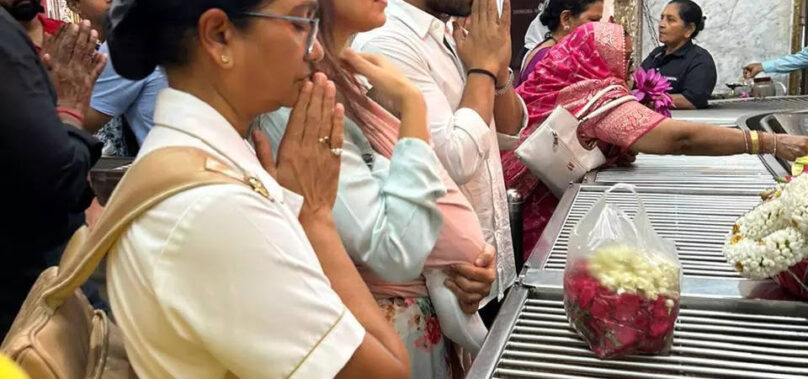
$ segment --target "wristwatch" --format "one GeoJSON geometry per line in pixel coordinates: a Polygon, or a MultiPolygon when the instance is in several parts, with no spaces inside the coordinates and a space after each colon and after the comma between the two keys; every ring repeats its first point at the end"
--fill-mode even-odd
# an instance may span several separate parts
{"type": "Polygon", "coordinates": [[[495,96],[499,96],[503,95],[513,88],[514,77],[514,73],[512,69],[508,68],[509,75],[507,81],[503,86],[495,88],[495,96]]]}

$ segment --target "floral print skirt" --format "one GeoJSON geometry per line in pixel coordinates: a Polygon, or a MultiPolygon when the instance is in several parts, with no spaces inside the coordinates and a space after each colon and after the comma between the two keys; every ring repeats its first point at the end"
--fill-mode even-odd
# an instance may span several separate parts
{"type": "Polygon", "coordinates": [[[439,379],[452,378],[452,366],[450,342],[442,334],[436,313],[431,301],[428,297],[422,298],[394,298],[376,299],[386,317],[403,341],[408,351],[411,365],[411,377],[421,379],[439,379]]]}

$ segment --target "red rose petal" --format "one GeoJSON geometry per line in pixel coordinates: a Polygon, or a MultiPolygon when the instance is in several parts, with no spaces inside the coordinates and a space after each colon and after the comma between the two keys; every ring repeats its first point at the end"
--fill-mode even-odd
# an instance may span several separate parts
{"type": "MultiPolygon", "coordinates": [[[[672,309],[666,306],[667,298],[660,296],[653,300],[649,300],[637,294],[617,294],[602,285],[586,271],[571,270],[566,273],[564,280],[564,299],[568,317],[580,335],[595,355],[603,359],[609,359],[631,354],[650,354],[669,353],[672,342],[672,335],[678,312],[678,301],[672,309]]],[[[587,266],[579,262],[574,268],[579,269],[587,266]]]]}
{"type": "Polygon", "coordinates": [[[593,318],[597,320],[604,320],[609,316],[609,312],[611,307],[607,301],[603,299],[596,299],[592,304],[590,309],[590,313],[593,318]]]}

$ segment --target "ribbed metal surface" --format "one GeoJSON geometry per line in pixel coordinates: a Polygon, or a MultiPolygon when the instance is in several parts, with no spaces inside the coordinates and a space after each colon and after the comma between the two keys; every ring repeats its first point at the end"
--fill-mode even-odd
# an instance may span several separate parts
{"type": "MultiPolygon", "coordinates": [[[[654,228],[662,237],[675,241],[684,276],[715,278],[741,278],[726,261],[722,252],[725,237],[737,219],[760,202],[760,198],[754,195],[641,193],[640,196],[645,205],[654,228]]],[[[563,270],[565,266],[569,239],[573,229],[594,204],[603,195],[602,188],[598,190],[583,188],[577,194],[570,208],[560,232],[542,269],[548,270],[563,270]]],[[[608,202],[620,205],[632,217],[636,211],[636,201],[632,194],[625,193],[613,193],[608,202]]]]}
{"type": "Polygon", "coordinates": [[[711,101],[709,109],[702,112],[708,112],[713,109],[717,110],[726,109],[738,109],[751,111],[760,110],[789,109],[799,110],[808,109],[808,96],[788,96],[784,97],[774,97],[762,99],[736,99],[711,101]]]}
{"type": "MultiPolygon", "coordinates": [[[[549,295],[531,291],[521,308],[492,371],[494,378],[754,378],[768,379],[789,378],[808,378],[808,311],[796,309],[805,306],[794,304],[791,316],[778,315],[763,302],[753,307],[742,307],[733,302],[722,300],[705,303],[684,299],[675,332],[674,347],[671,356],[633,356],[617,360],[603,361],[594,356],[568,323],[560,294],[549,295]],[[720,306],[715,305],[720,302],[727,303],[720,306]]],[[[473,373],[485,372],[490,362],[475,362],[473,373]]]]}
{"type": "Polygon", "coordinates": [[[695,157],[650,155],[642,154],[637,157],[637,161],[630,167],[613,167],[604,169],[590,176],[595,178],[589,181],[600,184],[613,183],[629,183],[648,188],[672,187],[701,188],[708,189],[717,187],[756,190],[760,191],[775,186],[774,177],[758,156],[744,155],[721,157],[695,157]]]}

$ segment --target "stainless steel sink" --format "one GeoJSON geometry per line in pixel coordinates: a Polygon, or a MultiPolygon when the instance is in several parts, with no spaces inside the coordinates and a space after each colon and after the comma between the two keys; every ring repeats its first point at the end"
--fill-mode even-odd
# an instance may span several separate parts
{"type": "Polygon", "coordinates": [[[563,306],[561,289],[517,284],[511,291],[482,349],[469,373],[468,378],[726,378],[796,379],[808,377],[808,304],[777,301],[713,299],[684,296],[675,330],[673,352],[668,356],[632,356],[615,360],[601,360],[595,357],[568,323],[563,306]]]}
{"type": "Polygon", "coordinates": [[[790,113],[773,113],[762,118],[760,122],[762,127],[773,133],[785,133],[793,135],[797,135],[808,136],[808,113],[804,112],[794,112],[790,113]]]}

